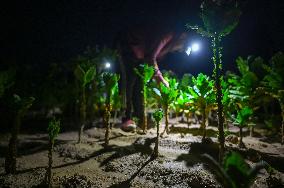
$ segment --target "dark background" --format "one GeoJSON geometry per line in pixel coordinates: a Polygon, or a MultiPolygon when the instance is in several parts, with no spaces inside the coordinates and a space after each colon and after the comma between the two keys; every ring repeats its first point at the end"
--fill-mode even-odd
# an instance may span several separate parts
{"type": "MultiPolygon", "coordinates": [[[[76,1],[66,0],[51,1],[37,0],[28,0],[24,1],[13,1],[1,2],[1,33],[0,37],[1,53],[0,61],[2,65],[17,64],[34,64],[43,68],[50,63],[68,62],[72,58],[83,52],[87,46],[94,47],[96,44],[111,47],[118,32],[122,31],[126,27],[141,21],[150,21],[154,20],[159,21],[165,24],[171,24],[178,29],[185,29],[184,25],[188,22],[195,23],[202,23],[199,17],[200,5],[201,1],[197,0],[177,0],[173,1],[169,0],[146,1],[128,0],[103,0],[99,1],[93,0],[88,1],[80,0],[76,1]]],[[[223,40],[224,52],[224,70],[234,70],[236,56],[246,57],[249,55],[261,56],[267,59],[274,53],[284,49],[284,31],[283,27],[284,9],[284,0],[249,0],[245,1],[241,1],[242,15],[239,24],[235,30],[223,40]]],[[[191,73],[195,74],[199,72],[211,73],[213,67],[210,58],[211,53],[209,48],[210,44],[207,39],[193,35],[192,40],[202,41],[202,48],[198,53],[187,56],[184,54],[169,54],[160,64],[161,68],[171,69],[179,74],[186,73],[191,73]]]]}

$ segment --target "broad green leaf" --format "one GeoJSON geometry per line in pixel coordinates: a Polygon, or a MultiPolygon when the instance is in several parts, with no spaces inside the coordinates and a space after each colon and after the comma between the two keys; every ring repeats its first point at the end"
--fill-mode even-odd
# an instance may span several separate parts
{"type": "Polygon", "coordinates": [[[244,107],[239,111],[238,112],[236,120],[236,123],[240,126],[244,126],[244,125],[249,123],[249,119],[253,114],[253,110],[250,108],[246,106],[247,107],[244,107]]]}
{"type": "Polygon", "coordinates": [[[90,83],[95,77],[96,73],[96,69],[93,65],[92,67],[90,67],[87,71],[84,76],[84,85],[86,85],[90,83]]]}
{"type": "Polygon", "coordinates": [[[143,80],[143,84],[145,85],[150,81],[154,74],[154,69],[153,67],[148,65],[149,64],[140,64],[138,68],[134,68],[135,73],[143,80]]]}

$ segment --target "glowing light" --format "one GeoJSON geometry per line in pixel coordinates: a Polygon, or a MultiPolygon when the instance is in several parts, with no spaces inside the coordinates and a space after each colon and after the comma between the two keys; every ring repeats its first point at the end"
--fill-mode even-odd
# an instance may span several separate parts
{"type": "Polygon", "coordinates": [[[112,65],[108,62],[105,63],[105,68],[109,69],[111,66],[112,65]]]}
{"type": "Polygon", "coordinates": [[[193,53],[194,52],[199,51],[200,47],[198,43],[193,43],[191,48],[192,48],[193,53]]]}
{"type": "Polygon", "coordinates": [[[190,48],[192,47],[188,47],[186,51],[185,51],[187,55],[190,55],[192,49],[190,48]]]}
{"type": "Polygon", "coordinates": [[[192,52],[196,52],[200,50],[200,46],[199,43],[194,43],[186,49],[185,53],[189,56],[192,52]]]}

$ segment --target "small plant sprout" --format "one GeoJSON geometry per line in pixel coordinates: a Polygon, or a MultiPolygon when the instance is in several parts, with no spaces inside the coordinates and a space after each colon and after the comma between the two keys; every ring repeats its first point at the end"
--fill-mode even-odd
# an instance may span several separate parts
{"type": "Polygon", "coordinates": [[[245,146],[242,140],[243,136],[243,127],[248,125],[251,117],[253,115],[253,111],[252,109],[248,107],[246,107],[242,108],[242,109],[238,111],[236,120],[235,120],[234,124],[239,127],[240,131],[239,132],[239,138],[240,136],[239,143],[239,147],[244,148],[245,148],[245,146]]]}
{"type": "Polygon", "coordinates": [[[52,165],[53,161],[52,156],[53,158],[53,152],[54,144],[55,140],[59,133],[60,129],[60,120],[56,120],[54,117],[49,123],[47,131],[48,131],[49,139],[48,156],[49,161],[48,163],[48,167],[46,173],[46,185],[50,188],[52,187],[52,165]]]}
{"type": "Polygon", "coordinates": [[[168,79],[169,85],[169,87],[166,86],[162,84],[161,83],[159,89],[155,88],[153,88],[154,93],[155,92],[158,103],[160,103],[161,104],[164,111],[165,121],[165,128],[163,132],[161,134],[162,137],[166,131],[167,135],[169,132],[169,122],[168,118],[169,110],[170,105],[176,100],[178,93],[177,87],[178,85],[176,79],[168,79]]]}
{"type": "Polygon", "coordinates": [[[115,74],[107,72],[104,72],[102,76],[104,84],[104,89],[103,89],[105,93],[104,103],[104,113],[103,118],[106,130],[105,135],[105,146],[106,148],[109,144],[110,125],[110,121],[111,113],[113,106],[115,102],[115,98],[114,97],[115,95],[118,91],[118,84],[119,76],[115,74]]]}
{"type": "Polygon", "coordinates": [[[156,125],[157,129],[157,132],[155,145],[153,155],[154,158],[158,157],[159,153],[158,149],[159,141],[159,126],[161,119],[162,121],[163,115],[163,110],[161,109],[159,109],[155,111],[153,115],[156,125]]]}
{"type": "Polygon", "coordinates": [[[76,69],[74,71],[75,76],[80,83],[81,87],[81,91],[80,110],[80,127],[78,131],[78,143],[82,142],[81,141],[81,136],[83,133],[86,121],[86,107],[87,109],[86,100],[86,89],[87,85],[93,81],[96,75],[96,70],[95,66],[94,66],[87,64],[82,63],[82,64],[77,65],[76,69]]]}

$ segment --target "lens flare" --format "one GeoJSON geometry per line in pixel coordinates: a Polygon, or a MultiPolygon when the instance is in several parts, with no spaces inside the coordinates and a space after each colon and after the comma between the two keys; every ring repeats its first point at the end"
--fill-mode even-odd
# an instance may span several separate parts
{"type": "Polygon", "coordinates": [[[111,67],[111,65],[108,61],[106,64],[105,62],[105,68],[107,68],[107,69],[111,67]]]}
{"type": "Polygon", "coordinates": [[[198,43],[193,43],[191,48],[193,52],[199,51],[200,47],[198,43]]]}

